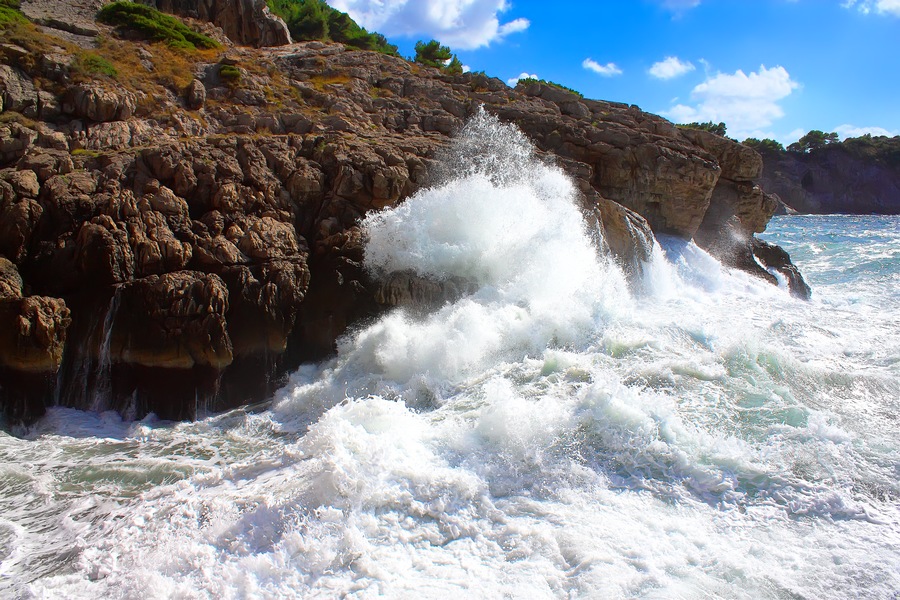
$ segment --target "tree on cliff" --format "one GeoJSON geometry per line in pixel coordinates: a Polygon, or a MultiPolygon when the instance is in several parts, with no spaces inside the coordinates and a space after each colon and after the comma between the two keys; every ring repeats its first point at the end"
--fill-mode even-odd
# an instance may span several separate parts
{"type": "Polygon", "coordinates": [[[723,121],[717,124],[710,121],[708,122],[695,122],[684,124],[680,124],[679,127],[707,131],[726,138],[727,127],[723,121]]]}
{"type": "Polygon", "coordinates": [[[428,42],[418,41],[415,46],[416,53],[413,62],[440,69],[450,74],[459,74],[463,71],[461,62],[451,50],[449,47],[440,45],[438,41],[433,39],[428,42]]]}
{"type": "Polygon", "coordinates": [[[761,140],[756,138],[747,138],[741,143],[744,145],[752,148],[761,153],[769,153],[784,152],[785,150],[784,146],[779,142],[770,138],[766,138],[761,140]]]}
{"type": "Polygon", "coordinates": [[[839,142],[838,134],[835,132],[826,133],[819,130],[813,130],[800,138],[797,142],[790,144],[787,148],[788,151],[802,153],[807,153],[813,150],[819,149],[831,144],[839,142]]]}

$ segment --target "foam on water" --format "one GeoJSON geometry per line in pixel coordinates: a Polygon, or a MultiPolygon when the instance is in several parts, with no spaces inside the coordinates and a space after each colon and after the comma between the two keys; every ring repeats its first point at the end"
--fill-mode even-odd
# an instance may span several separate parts
{"type": "MultiPolygon", "coordinates": [[[[483,114],[470,123],[448,156],[443,180],[396,208],[368,217],[367,265],[376,274],[405,269],[436,280],[459,276],[475,283],[476,292],[425,314],[399,309],[343,339],[333,361],[301,368],[263,413],[236,411],[194,423],[124,422],[116,417],[55,408],[35,430],[0,438],[2,519],[0,525],[0,586],[14,596],[52,598],[520,597],[673,598],[892,598],[900,591],[900,448],[896,433],[900,385],[897,311],[897,291],[868,287],[849,302],[844,294],[865,279],[858,268],[837,283],[816,276],[835,268],[837,258],[789,247],[814,285],[814,302],[798,302],[779,289],[723,268],[693,244],[663,238],[633,293],[618,267],[597,252],[579,214],[574,188],[558,169],[538,161],[521,133],[483,114]]],[[[895,237],[878,250],[896,277],[900,243],[895,237]]]]}

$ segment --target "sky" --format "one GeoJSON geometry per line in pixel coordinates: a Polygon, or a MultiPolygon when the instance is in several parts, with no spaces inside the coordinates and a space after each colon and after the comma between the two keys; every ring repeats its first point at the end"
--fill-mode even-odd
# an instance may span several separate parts
{"type": "Polygon", "coordinates": [[[729,136],[741,140],[751,137],[773,138],[787,145],[812,129],[838,132],[841,138],[865,134],[900,135],[900,0],[610,0],[576,1],[521,0],[327,0],[331,6],[346,12],[367,29],[384,34],[406,56],[413,56],[415,41],[435,39],[450,47],[470,70],[481,71],[514,85],[520,76],[534,76],[574,88],[589,98],[630,103],[678,122],[726,122],[729,136]]]}

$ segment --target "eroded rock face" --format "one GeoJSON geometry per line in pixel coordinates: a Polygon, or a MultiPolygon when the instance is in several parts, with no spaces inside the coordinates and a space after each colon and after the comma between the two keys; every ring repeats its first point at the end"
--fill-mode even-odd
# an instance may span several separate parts
{"type": "Polygon", "coordinates": [[[69,311],[62,299],[39,296],[30,296],[16,300],[2,301],[2,332],[0,336],[0,366],[9,370],[33,373],[55,373],[61,361],[66,339],[66,331],[71,321],[69,311]]]}
{"type": "MultiPolygon", "coordinates": [[[[225,85],[218,76],[217,64],[198,64],[192,85],[160,95],[151,117],[136,110],[137,90],[80,83],[61,94],[62,114],[28,127],[13,122],[0,126],[0,281],[8,338],[0,400],[15,419],[39,414],[57,380],[62,404],[113,408],[135,418],[149,411],[172,418],[192,417],[199,401],[213,410],[265,398],[293,365],[327,356],[349,326],[393,306],[429,306],[470,292],[465,281],[433,282],[398,272],[376,282],[363,266],[365,237],[359,223],[369,212],[393,206],[436,179],[438,159],[453,135],[480,107],[523,130],[544,157],[570,174],[580,192],[583,213],[599,244],[635,273],[649,257],[655,231],[693,238],[729,263],[776,281],[757,261],[777,270],[788,267],[754,245],[753,233],[763,230],[773,210],[772,199],[753,183],[760,166],[756,153],[724,138],[679,130],[664,119],[623,104],[587,100],[542,83],[514,89],[478,73],[450,76],[391,57],[312,42],[263,50],[232,48],[227,57],[243,70],[239,85],[225,85]],[[18,374],[58,372],[58,376],[11,386],[18,374]]],[[[225,2],[171,1],[161,8],[212,20],[225,2]]],[[[232,3],[232,15],[252,16],[260,3],[243,0],[232,3]]]]}
{"type": "Polygon", "coordinates": [[[120,298],[112,328],[108,359],[114,363],[127,363],[135,366],[178,369],[190,369],[196,366],[206,366],[221,370],[233,362],[233,350],[226,326],[229,293],[222,279],[216,275],[189,271],[179,271],[134,280],[122,285],[118,291],[120,298]]]}

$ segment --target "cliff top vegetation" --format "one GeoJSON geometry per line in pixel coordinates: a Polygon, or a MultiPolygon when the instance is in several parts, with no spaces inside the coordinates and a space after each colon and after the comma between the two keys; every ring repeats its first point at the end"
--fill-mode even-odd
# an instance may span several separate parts
{"type": "Polygon", "coordinates": [[[171,47],[190,50],[194,50],[198,48],[209,49],[221,48],[220,44],[211,38],[195,31],[173,16],[163,13],[149,6],[128,1],[117,1],[102,7],[97,16],[97,20],[137,34],[155,42],[165,43],[171,47]]]}
{"type": "Polygon", "coordinates": [[[378,33],[371,33],[356,23],[349,15],[333,8],[321,0],[266,0],[270,10],[286,22],[292,38],[297,41],[331,41],[344,44],[359,49],[375,51],[390,55],[399,56],[397,46],[390,44],[384,36],[378,33]]]}

